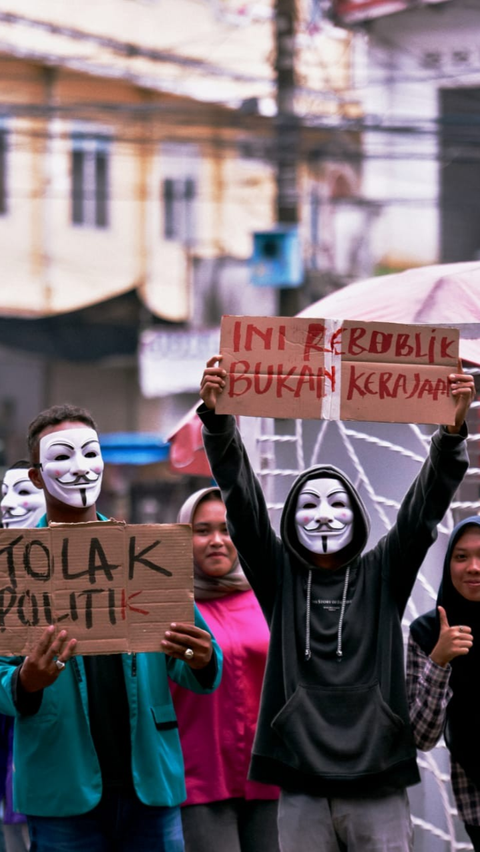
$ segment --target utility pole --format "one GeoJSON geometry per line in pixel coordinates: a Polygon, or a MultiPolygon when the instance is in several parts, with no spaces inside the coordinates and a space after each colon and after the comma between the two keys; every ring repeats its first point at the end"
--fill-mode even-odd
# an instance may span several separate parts
{"type": "MultiPolygon", "coordinates": [[[[276,183],[277,189],[276,204],[277,220],[278,224],[296,225],[298,221],[298,168],[300,141],[299,119],[295,112],[296,75],[295,68],[295,39],[297,24],[296,0],[275,0],[275,57],[277,113],[276,124],[276,183]]],[[[279,295],[279,311],[281,316],[293,316],[300,311],[299,288],[281,288],[279,295]]]]}

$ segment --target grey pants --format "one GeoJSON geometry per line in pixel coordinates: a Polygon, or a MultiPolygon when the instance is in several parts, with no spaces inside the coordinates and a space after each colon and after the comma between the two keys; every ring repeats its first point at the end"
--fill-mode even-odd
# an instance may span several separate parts
{"type": "Polygon", "coordinates": [[[238,797],[204,805],[192,805],[181,808],[185,845],[185,852],[279,852],[277,825],[277,801],[263,800],[245,800],[238,797]]]}
{"type": "Polygon", "coordinates": [[[3,827],[4,840],[6,852],[26,852],[30,847],[30,842],[27,823],[5,824],[4,822],[3,827]]]}
{"type": "Polygon", "coordinates": [[[279,803],[278,823],[281,852],[367,852],[413,852],[413,832],[406,790],[386,797],[345,798],[326,798],[282,791],[279,803]]]}

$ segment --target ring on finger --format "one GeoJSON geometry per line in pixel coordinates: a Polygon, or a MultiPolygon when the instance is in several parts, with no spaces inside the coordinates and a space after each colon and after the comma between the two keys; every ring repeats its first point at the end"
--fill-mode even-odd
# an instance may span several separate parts
{"type": "Polygon", "coordinates": [[[189,660],[193,659],[194,655],[194,653],[193,649],[189,648],[187,648],[184,653],[184,657],[189,660]]]}
{"type": "Polygon", "coordinates": [[[55,665],[56,667],[59,671],[60,673],[66,667],[66,663],[62,661],[59,659],[58,658],[55,662],[55,665]]]}

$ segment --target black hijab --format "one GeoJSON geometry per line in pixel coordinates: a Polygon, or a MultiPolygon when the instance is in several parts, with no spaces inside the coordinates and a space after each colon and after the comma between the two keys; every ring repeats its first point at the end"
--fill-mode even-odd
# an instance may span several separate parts
{"type": "MultiPolygon", "coordinates": [[[[452,659],[450,663],[452,669],[450,680],[453,695],[448,705],[445,738],[448,747],[453,757],[476,784],[480,787],[480,737],[478,733],[478,724],[477,679],[480,673],[480,602],[469,601],[456,590],[451,580],[450,563],[453,549],[458,540],[468,527],[475,526],[480,531],[480,515],[463,519],[454,529],[450,537],[444,563],[442,580],[438,591],[437,606],[441,605],[445,609],[449,625],[467,625],[471,627],[474,641],[469,653],[452,659]]],[[[437,608],[414,620],[410,628],[412,638],[428,656],[431,653],[438,639],[440,626],[437,608]]]]}

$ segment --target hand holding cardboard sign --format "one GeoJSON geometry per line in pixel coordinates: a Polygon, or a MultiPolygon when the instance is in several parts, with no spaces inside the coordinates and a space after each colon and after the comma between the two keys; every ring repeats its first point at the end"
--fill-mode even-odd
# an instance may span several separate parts
{"type": "Polygon", "coordinates": [[[465,420],[471,404],[475,397],[475,386],[473,376],[463,373],[460,362],[459,364],[459,370],[456,374],[451,374],[448,378],[451,393],[455,400],[455,425],[451,425],[446,427],[449,432],[453,434],[458,433],[465,420]]]}
{"type": "Polygon", "coordinates": [[[42,529],[0,530],[0,653],[32,657],[31,649],[35,647],[39,659],[48,648],[37,647],[42,636],[51,643],[63,638],[63,631],[57,638],[44,631],[49,626],[58,625],[57,632],[67,625],[77,639],[76,652],[82,655],[158,651],[159,638],[173,621],[188,622],[193,620],[192,530],[190,524],[159,524],[132,525],[115,522],[98,521],[87,524],[57,524],[42,529]]]}
{"type": "Polygon", "coordinates": [[[161,643],[164,653],[174,658],[183,660],[193,669],[202,669],[208,664],[212,656],[212,646],[211,635],[206,631],[190,623],[177,623],[171,623],[171,630],[165,631],[165,638],[161,643]]]}
{"type": "Polygon", "coordinates": [[[209,408],[215,407],[216,413],[249,416],[312,419],[444,424],[459,429],[462,415],[461,409],[456,422],[454,397],[447,377],[458,372],[459,329],[449,326],[442,327],[328,318],[292,317],[245,317],[223,316],[220,351],[223,375],[215,365],[219,357],[208,362],[202,388],[202,397],[209,408]]]}
{"type": "Polygon", "coordinates": [[[225,370],[219,365],[222,359],[222,355],[215,355],[207,361],[207,364],[202,377],[200,391],[200,395],[208,409],[215,409],[218,398],[225,386],[225,378],[227,374],[225,370]]]}
{"type": "Polygon", "coordinates": [[[39,641],[25,659],[22,665],[19,676],[22,686],[26,692],[35,692],[43,689],[54,683],[74,653],[77,639],[68,639],[67,631],[63,630],[55,636],[55,626],[49,626],[44,631],[39,641]],[[64,663],[58,666],[57,663],[64,663]]]}

